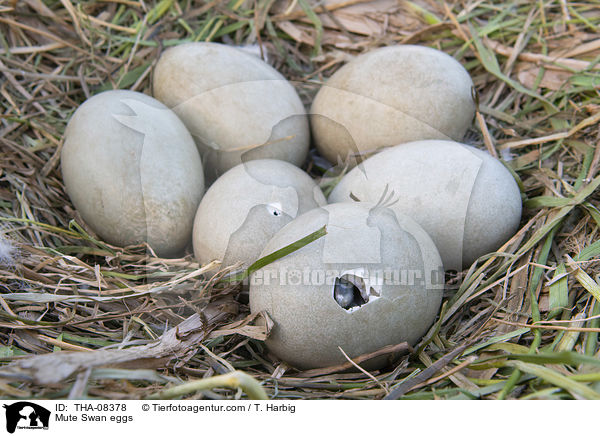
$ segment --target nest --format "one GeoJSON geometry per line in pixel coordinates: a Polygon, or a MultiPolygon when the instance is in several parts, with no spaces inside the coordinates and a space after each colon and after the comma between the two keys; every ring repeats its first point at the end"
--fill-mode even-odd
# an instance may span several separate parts
{"type": "MultiPolygon", "coordinates": [[[[453,2],[377,0],[328,1],[313,5],[306,0],[254,2],[92,1],[83,3],[26,1],[0,4],[0,89],[2,109],[0,120],[0,394],[7,398],[95,398],[118,399],[161,398],[365,398],[444,399],[505,398],[600,398],[600,357],[598,350],[600,281],[599,202],[600,41],[595,30],[600,24],[599,5],[514,1],[499,8],[491,2],[453,2]],[[293,83],[307,105],[322,82],[351,57],[383,45],[410,43],[435,47],[457,58],[469,70],[477,90],[478,112],[466,141],[504,160],[519,181],[526,204],[520,229],[499,251],[481,259],[468,270],[448,276],[441,316],[418,346],[394,345],[374,353],[388,356],[388,365],[379,371],[365,372],[359,365],[367,355],[341,366],[299,372],[269,355],[263,344],[270,326],[268,318],[250,315],[240,284],[224,281],[217,264],[198,265],[191,254],[179,259],[159,259],[144,246],[120,248],[107,244],[86,227],[65,193],[59,165],[63,132],[71,114],[85,99],[103,90],[121,88],[149,93],[153,66],[164,48],[186,41],[211,41],[252,46],[293,83]]],[[[316,157],[305,168],[312,171],[316,157]]]]}

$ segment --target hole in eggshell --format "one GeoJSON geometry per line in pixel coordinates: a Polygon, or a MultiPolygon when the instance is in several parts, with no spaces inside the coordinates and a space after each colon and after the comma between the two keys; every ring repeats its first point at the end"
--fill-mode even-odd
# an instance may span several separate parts
{"type": "Polygon", "coordinates": [[[338,305],[348,312],[354,311],[368,303],[375,300],[381,296],[381,292],[368,284],[363,277],[350,273],[346,273],[336,278],[333,288],[333,297],[338,305]]]}
{"type": "Polygon", "coordinates": [[[279,216],[283,213],[281,209],[282,209],[280,204],[268,204],[266,206],[269,212],[274,216],[279,216]]]}

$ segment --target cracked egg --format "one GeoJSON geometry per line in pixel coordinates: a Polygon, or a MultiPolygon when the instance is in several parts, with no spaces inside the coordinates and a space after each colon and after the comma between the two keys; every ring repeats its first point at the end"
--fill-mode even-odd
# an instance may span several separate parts
{"type": "Polygon", "coordinates": [[[260,159],[246,162],[233,168],[220,177],[207,191],[198,208],[194,222],[193,239],[194,253],[201,265],[216,259],[222,261],[222,268],[239,263],[246,266],[256,260],[268,240],[280,229],[299,215],[310,210],[326,204],[326,200],[320,189],[308,174],[288,162],[270,159],[260,159]]]}
{"type": "MultiPolygon", "coordinates": [[[[253,273],[250,280],[250,305],[252,312],[266,311],[275,323],[266,344],[270,351],[289,364],[302,369],[321,367],[340,364],[347,361],[339,348],[352,358],[403,342],[415,344],[430,327],[438,313],[444,284],[444,274],[439,254],[431,239],[422,228],[408,217],[396,214],[386,204],[356,203],[331,204],[305,213],[282,228],[265,246],[261,257],[280,249],[325,226],[328,234],[253,273]]],[[[385,359],[368,362],[368,367],[383,365],[385,359]]]]}

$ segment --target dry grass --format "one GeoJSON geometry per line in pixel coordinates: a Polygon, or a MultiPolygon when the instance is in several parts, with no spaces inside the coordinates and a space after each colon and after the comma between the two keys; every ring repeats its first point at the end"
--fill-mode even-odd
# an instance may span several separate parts
{"type": "Polygon", "coordinates": [[[69,0],[0,1],[0,230],[16,247],[16,266],[0,263],[0,396],[11,398],[135,398],[156,397],[219,398],[260,397],[255,385],[248,387],[244,375],[200,385],[197,380],[239,369],[259,380],[268,396],[278,398],[465,398],[600,398],[600,357],[597,337],[600,330],[599,143],[600,97],[600,4],[596,1],[582,2],[517,0],[512,2],[369,0],[330,1],[316,7],[303,0],[290,3],[270,0],[193,2],[112,0],[76,2],[69,0]],[[115,248],[99,240],[84,226],[65,193],[58,165],[63,132],[70,115],[85,98],[107,88],[125,88],[149,93],[153,64],[165,47],[189,40],[221,41],[232,44],[259,43],[270,62],[294,83],[307,104],[322,81],[354,55],[382,45],[397,43],[425,44],[446,51],[468,68],[478,91],[479,111],[468,141],[504,159],[521,182],[526,208],[519,233],[496,254],[450,278],[441,317],[414,352],[400,356],[382,371],[370,374],[341,372],[339,367],[299,374],[272,359],[259,342],[266,330],[264,319],[247,318],[248,308],[238,287],[224,284],[210,267],[202,268],[189,256],[179,259],[160,259],[147,254],[145,247],[115,248]],[[73,356],[88,356],[87,366],[73,356]]]}

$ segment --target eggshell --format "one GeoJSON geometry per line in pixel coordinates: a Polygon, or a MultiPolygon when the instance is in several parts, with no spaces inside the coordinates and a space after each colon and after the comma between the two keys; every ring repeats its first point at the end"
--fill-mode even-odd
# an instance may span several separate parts
{"type": "MultiPolygon", "coordinates": [[[[440,258],[434,244],[422,228],[408,217],[396,214],[384,205],[376,205],[362,202],[332,204],[308,212],[300,216],[280,230],[266,245],[261,256],[272,253],[327,225],[327,235],[266,266],[252,274],[250,284],[250,306],[253,314],[265,310],[275,324],[266,342],[269,350],[289,364],[301,369],[329,366],[347,362],[338,346],[351,358],[405,341],[414,345],[432,324],[439,310],[444,283],[444,275],[440,258]],[[371,295],[365,304],[348,308],[343,307],[336,296],[335,280],[340,277],[351,277],[362,280],[363,289],[369,289],[371,295]]],[[[369,367],[379,366],[386,361],[369,362],[369,367]]]]}
{"type": "Polygon", "coordinates": [[[159,60],[154,70],[153,85],[154,96],[174,110],[191,132],[202,155],[207,179],[211,182],[226,171],[243,161],[267,158],[285,160],[299,167],[306,158],[310,139],[309,124],[303,104],[290,83],[272,67],[255,56],[233,47],[215,43],[198,43],[182,44],[166,50],[159,60]]]}
{"type": "Polygon", "coordinates": [[[350,154],[361,152],[371,152],[383,147],[416,140],[433,139],[461,140],[472,121],[475,108],[472,96],[473,83],[467,71],[452,57],[440,51],[427,47],[407,45],[380,48],[359,56],[336,72],[319,91],[314,100],[311,110],[311,127],[318,151],[326,158],[334,163],[350,154]]]}
{"type": "Polygon", "coordinates": [[[367,159],[344,176],[331,193],[329,202],[353,201],[350,194],[362,201],[377,201],[386,190],[393,192],[397,201],[393,209],[412,218],[424,228],[437,245],[446,269],[459,270],[468,266],[480,256],[495,251],[515,233],[520,221],[522,206],[519,188],[511,174],[502,164],[487,153],[473,147],[450,141],[428,140],[408,143],[386,149],[367,159]]]}
{"type": "Polygon", "coordinates": [[[295,217],[314,208],[327,204],[324,195],[309,175],[288,162],[269,159],[261,159],[247,162],[234,167],[219,178],[207,191],[198,208],[194,223],[193,237],[194,253],[201,265],[214,260],[221,260],[223,268],[240,262],[246,266],[257,259],[264,246],[275,233],[295,217]]]}
{"type": "Polygon", "coordinates": [[[61,156],[61,166],[66,191],[84,220],[94,231],[109,243],[122,246],[146,242],[161,256],[174,255],[183,249],[190,239],[194,215],[204,190],[204,182],[201,158],[188,131],[174,113],[156,99],[137,92],[116,90],[100,93],[86,101],[76,110],[68,124],[61,156]]]}

